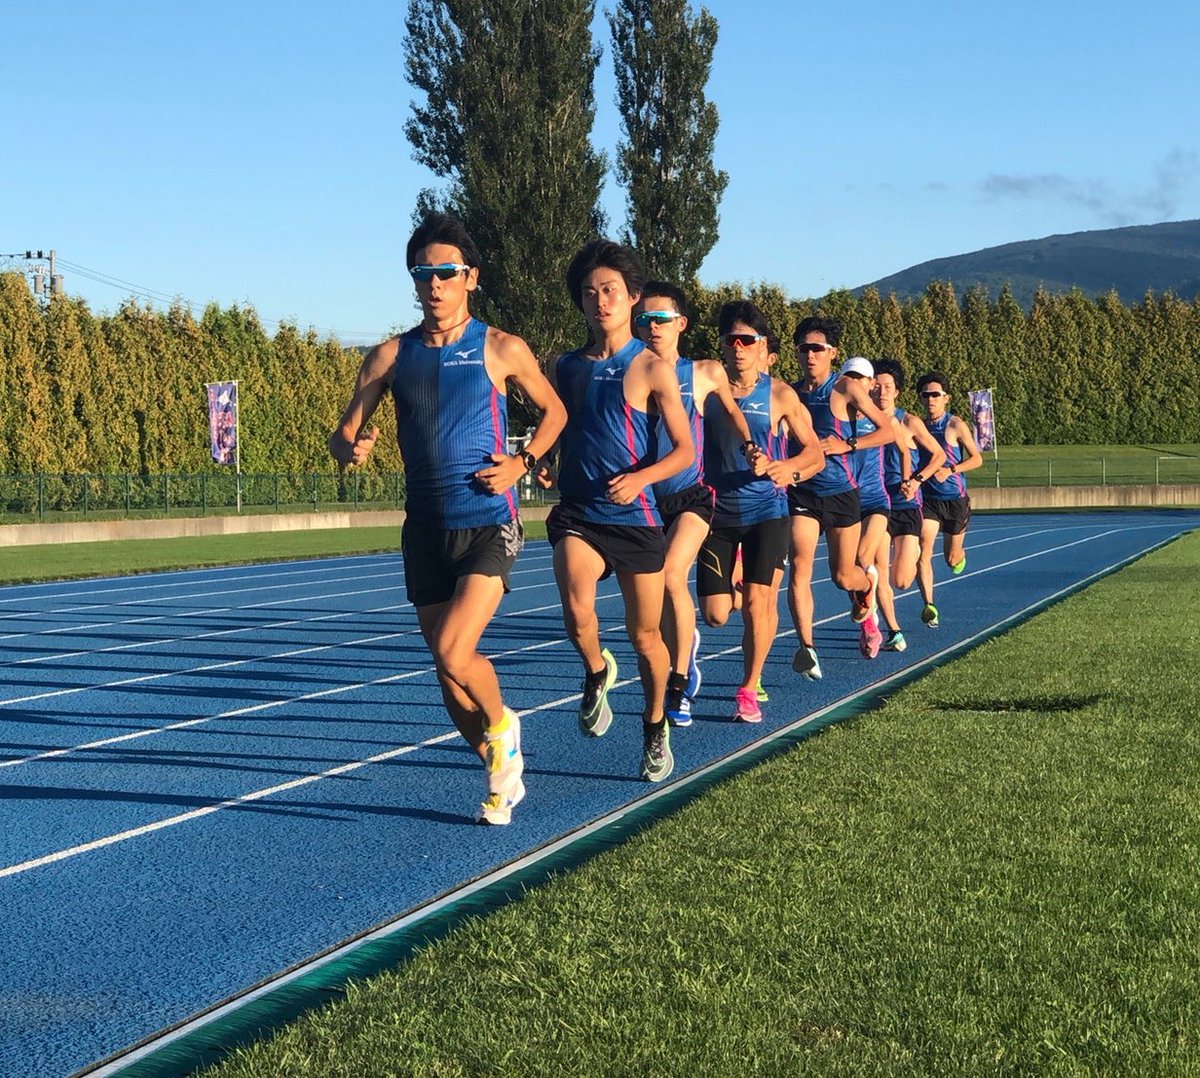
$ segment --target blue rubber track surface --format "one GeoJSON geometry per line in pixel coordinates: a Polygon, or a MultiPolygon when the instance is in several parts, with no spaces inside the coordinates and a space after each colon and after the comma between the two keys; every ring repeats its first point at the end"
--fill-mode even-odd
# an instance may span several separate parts
{"type": "MultiPolygon", "coordinates": [[[[517,563],[511,592],[484,639],[509,704],[522,714],[528,796],[507,828],[476,827],[472,817],[484,791],[482,765],[449,724],[426,647],[405,594],[398,554],[0,588],[0,838],[0,1074],[68,1075],[513,860],[640,797],[640,689],[615,581],[601,583],[598,604],[604,640],[620,663],[613,728],[602,740],[584,739],[576,726],[582,665],[564,636],[547,543],[531,542],[517,563]]],[[[676,779],[803,716],[838,701],[1200,525],[1200,512],[976,516],[967,537],[968,565],[956,578],[936,559],[938,629],[921,626],[916,588],[896,599],[909,650],[864,661],[841,593],[830,584],[822,544],[813,581],[823,681],[807,682],[790,671],[795,639],[782,593],[780,630],[763,678],[772,696],[757,727],[729,720],[741,673],[740,618],[721,630],[702,629],[703,686],[691,728],[672,731],[676,779]]]]}

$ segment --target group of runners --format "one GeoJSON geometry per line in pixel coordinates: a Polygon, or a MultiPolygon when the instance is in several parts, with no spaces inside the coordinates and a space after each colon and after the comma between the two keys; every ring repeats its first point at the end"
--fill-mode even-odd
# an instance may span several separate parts
{"type": "Polygon", "coordinates": [[[798,639],[792,669],[811,680],[823,676],[813,637],[812,567],[821,533],[826,537],[831,578],[846,593],[864,657],[906,647],[893,598],[917,579],[925,602],[921,621],[936,627],[932,559],[939,531],[948,567],[962,572],[970,507],[962,474],[982,463],[969,426],[948,411],[950,387],[945,375],[931,370],[916,382],[928,423],[895,405],[906,381],[900,363],[854,357],[839,365],[840,327],[835,319],[810,316],[798,325],[793,340],[806,375],[793,386],[769,373],[780,347],[763,312],[747,299],[724,304],[718,318],[722,361],[692,361],[678,351],[688,324],[686,296],[676,283],[646,281],[636,252],[611,240],[595,239],[574,255],[565,275],[571,298],[588,323],[588,342],[542,369],[525,341],[472,318],[468,301],[480,282],[481,256],[459,220],[432,213],[415,230],[405,251],[423,314],[420,325],[373,348],[362,363],[353,394],[328,444],[343,466],[365,462],[380,432],[369,421],[387,394],[392,395],[408,488],[402,546],[407,592],[433,657],[446,710],[483,763],[487,788],[476,819],[505,825],[525,795],[520,719],[505,703],[495,671],[478,646],[504,595],[523,538],[515,487],[528,474],[560,494],[546,521],[566,632],[585,666],[578,721],[583,735],[603,737],[614,719],[609,694],[618,678],[617,661],[601,641],[596,606],[598,582],[616,576],[643,695],[641,777],[662,782],[674,769],[670,727],[687,727],[701,683],[696,607],[688,583],[694,565],[700,615],[708,626],[721,626],[741,611],[743,676],[731,702],[734,721],[761,722],[764,666],[778,631],[778,593],[790,561],[789,604],[798,639]],[[521,452],[509,454],[505,393],[510,380],[542,414],[521,452]]]}

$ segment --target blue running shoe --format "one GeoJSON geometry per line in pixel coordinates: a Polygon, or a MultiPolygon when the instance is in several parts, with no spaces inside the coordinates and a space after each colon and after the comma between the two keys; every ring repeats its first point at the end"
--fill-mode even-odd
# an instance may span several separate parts
{"type": "Polygon", "coordinates": [[[692,725],[691,706],[691,700],[681,689],[668,687],[665,698],[664,713],[668,722],[675,727],[686,727],[692,725]]]}

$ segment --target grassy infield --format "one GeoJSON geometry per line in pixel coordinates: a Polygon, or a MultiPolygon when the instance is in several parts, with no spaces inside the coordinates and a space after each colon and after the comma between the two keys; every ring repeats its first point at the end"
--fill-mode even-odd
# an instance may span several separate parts
{"type": "MultiPolygon", "coordinates": [[[[649,829],[489,917],[467,923],[393,973],[351,988],[347,1000],[310,1015],[269,1042],[240,1051],[211,1073],[219,1076],[525,1073],[871,1074],[987,1072],[1200,1073],[1200,732],[1195,721],[1200,694],[1200,534],[1192,534],[898,693],[881,710],[834,729],[726,783],[649,829]]],[[[396,539],[386,528],[357,549],[390,547],[396,539]]],[[[320,543],[318,532],[284,539],[320,543]]]]}

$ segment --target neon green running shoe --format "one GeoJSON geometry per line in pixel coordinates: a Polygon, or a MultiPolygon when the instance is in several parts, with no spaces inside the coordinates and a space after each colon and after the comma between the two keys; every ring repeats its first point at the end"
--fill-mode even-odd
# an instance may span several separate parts
{"type": "Polygon", "coordinates": [[[953,575],[960,575],[964,569],[967,563],[966,555],[964,554],[963,558],[957,563],[950,567],[953,575]]]}
{"type": "Polygon", "coordinates": [[[760,676],[756,684],[756,700],[761,703],[769,701],[769,695],[763,684],[760,676]]]}
{"type": "Polygon", "coordinates": [[[934,628],[938,626],[938,610],[932,603],[926,604],[921,614],[921,620],[928,628],[934,628]]]}

